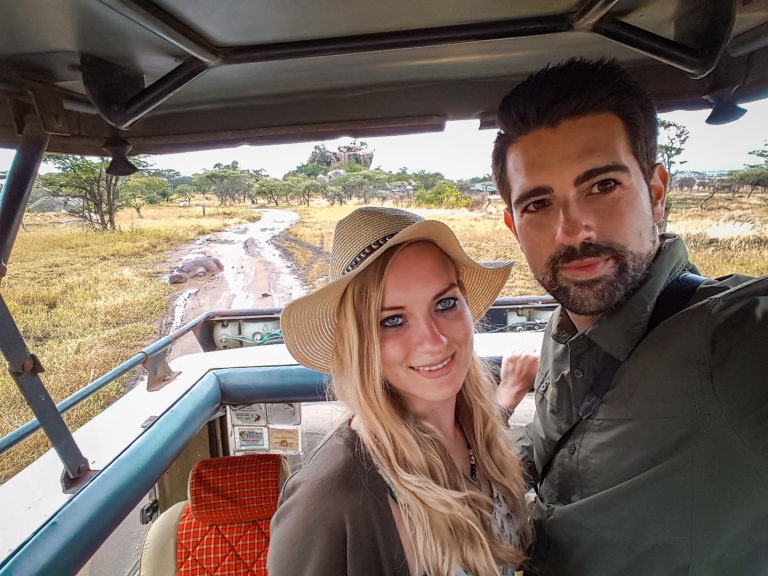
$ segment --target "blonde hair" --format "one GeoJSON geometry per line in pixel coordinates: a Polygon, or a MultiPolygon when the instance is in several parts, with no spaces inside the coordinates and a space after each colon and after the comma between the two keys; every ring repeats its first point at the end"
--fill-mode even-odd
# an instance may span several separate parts
{"type": "Polygon", "coordinates": [[[502,544],[494,535],[491,526],[492,501],[487,495],[466,488],[462,474],[447,451],[434,427],[410,415],[405,409],[396,391],[387,385],[382,375],[379,330],[384,275],[391,260],[405,244],[389,250],[351,281],[339,303],[331,389],[336,398],[344,403],[360,422],[359,435],[372,460],[392,487],[414,549],[417,573],[433,576],[453,574],[458,566],[471,574],[498,574],[498,564],[519,564],[524,558],[524,547],[532,540],[524,503],[525,489],[521,467],[501,427],[501,410],[494,402],[494,384],[477,356],[473,355],[467,375],[457,398],[457,417],[466,431],[472,430],[474,453],[479,466],[485,476],[501,494],[517,519],[519,547],[502,544]]]}

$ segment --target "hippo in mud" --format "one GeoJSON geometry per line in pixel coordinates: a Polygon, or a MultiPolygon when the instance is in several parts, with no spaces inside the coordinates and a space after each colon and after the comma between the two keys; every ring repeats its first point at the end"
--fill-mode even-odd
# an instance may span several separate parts
{"type": "Polygon", "coordinates": [[[197,256],[184,260],[180,265],[172,267],[168,280],[170,284],[183,283],[192,278],[199,278],[214,274],[224,269],[221,262],[217,257],[204,256],[197,256]]]}

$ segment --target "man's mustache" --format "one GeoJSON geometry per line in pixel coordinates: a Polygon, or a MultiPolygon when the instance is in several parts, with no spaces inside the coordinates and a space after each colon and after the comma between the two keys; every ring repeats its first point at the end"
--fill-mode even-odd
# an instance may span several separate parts
{"type": "Polygon", "coordinates": [[[627,251],[623,247],[613,244],[603,244],[587,242],[583,242],[576,246],[566,246],[561,249],[550,256],[548,260],[548,264],[551,270],[555,270],[561,266],[571,262],[588,258],[603,257],[608,257],[616,259],[620,259],[625,256],[627,251]]]}

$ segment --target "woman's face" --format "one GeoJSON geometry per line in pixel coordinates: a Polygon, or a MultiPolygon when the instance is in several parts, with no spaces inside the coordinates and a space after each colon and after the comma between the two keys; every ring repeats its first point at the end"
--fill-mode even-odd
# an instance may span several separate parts
{"type": "Polygon", "coordinates": [[[396,389],[410,412],[424,416],[447,409],[454,411],[456,395],[461,388],[468,370],[472,352],[473,321],[457,282],[457,275],[452,261],[435,245],[429,242],[418,242],[406,246],[391,261],[383,279],[384,288],[379,327],[383,375],[389,385],[396,389]]]}

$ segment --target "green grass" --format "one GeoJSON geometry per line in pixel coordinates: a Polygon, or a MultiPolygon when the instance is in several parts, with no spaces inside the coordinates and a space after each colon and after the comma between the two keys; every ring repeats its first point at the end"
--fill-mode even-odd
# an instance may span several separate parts
{"type": "MultiPolygon", "coordinates": [[[[159,323],[166,313],[168,298],[173,289],[159,280],[170,249],[193,238],[259,217],[251,206],[219,207],[208,203],[204,217],[201,207],[145,206],[140,220],[132,209],[119,213],[117,233],[96,232],[76,224],[58,225],[59,217],[26,215],[26,230],[20,231],[0,289],[28,345],[40,359],[46,371],[40,376],[56,403],[129,358],[160,335],[159,323]]],[[[768,274],[768,194],[716,196],[704,202],[708,194],[674,193],[668,230],[683,235],[692,259],[706,277],[718,277],[732,272],[757,276],[768,274]]],[[[502,296],[543,294],[509,230],[503,224],[499,200],[495,207],[471,211],[466,209],[419,211],[427,217],[443,221],[452,228],[470,256],[478,260],[513,259],[517,261],[502,296]]],[[[342,206],[290,207],[301,215],[298,223],[278,243],[291,258],[310,290],[327,281],[328,259],[335,222],[358,206],[350,204],[342,206]]],[[[0,435],[4,435],[33,417],[14,382],[4,370],[0,374],[0,435]]],[[[119,397],[131,382],[127,375],[68,412],[64,419],[73,431],[119,397]]],[[[50,448],[43,434],[38,433],[0,457],[0,483],[50,448]]]]}
{"type": "MultiPolygon", "coordinates": [[[[1,292],[30,350],[38,356],[45,370],[40,376],[54,401],[59,402],[135,354],[159,336],[159,321],[165,316],[169,294],[175,290],[159,278],[166,270],[167,251],[202,234],[224,229],[234,224],[259,218],[258,213],[247,207],[210,208],[204,217],[200,208],[143,207],[144,220],[137,219],[135,212],[126,210],[118,215],[118,231],[110,233],[85,228],[78,224],[57,225],[60,217],[25,215],[26,230],[20,230],[9,260],[8,273],[0,285],[1,292]]],[[[34,416],[6,370],[0,373],[0,435],[5,435],[34,416]]],[[[71,430],[76,429],[106,407],[123,393],[131,378],[125,376],[68,412],[64,417],[71,430]]],[[[49,448],[47,440],[40,432],[0,457],[0,481],[5,480],[49,448]]]]}

